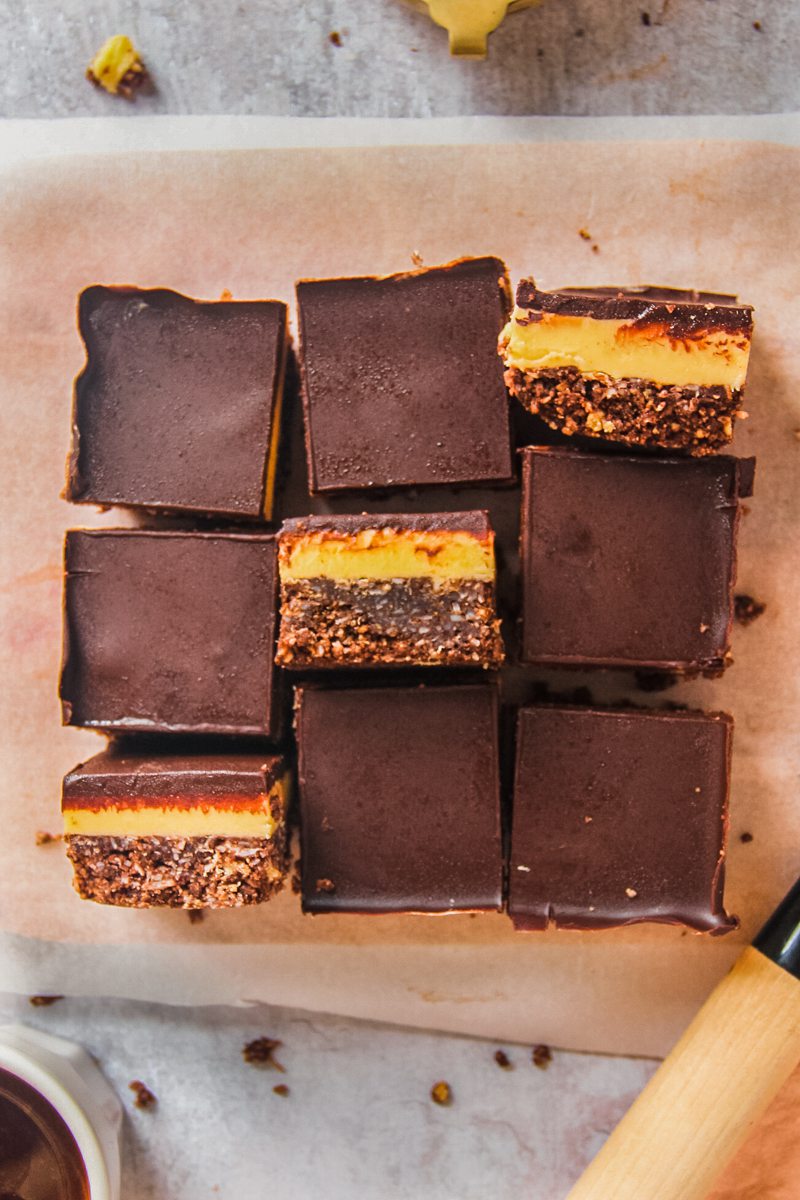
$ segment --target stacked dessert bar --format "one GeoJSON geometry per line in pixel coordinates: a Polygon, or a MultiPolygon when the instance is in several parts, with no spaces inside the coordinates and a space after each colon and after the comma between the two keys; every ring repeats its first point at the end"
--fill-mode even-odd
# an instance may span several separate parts
{"type": "Polygon", "coordinates": [[[506,910],[518,930],[594,929],[654,920],[719,934],[735,926],[723,899],[732,721],[728,714],[628,705],[606,710],[537,693],[542,669],[579,667],[688,677],[723,672],[730,660],[737,531],[744,498],[752,492],[754,461],[722,454],[741,412],[753,313],[730,296],[649,288],[542,290],[521,282],[514,307],[505,264],[488,256],[393,276],[300,281],[296,289],[298,353],[288,337],[287,306],[279,301],[194,301],[165,290],[91,287],[79,298],[79,324],[88,357],[75,389],[67,499],[133,511],[136,527],[71,530],[66,539],[63,722],[108,734],[108,747],[65,777],[62,802],[67,846],[80,895],[109,905],[227,907],[264,901],[280,890],[290,868],[290,825],[300,824],[302,911],[423,914],[506,910]]]}

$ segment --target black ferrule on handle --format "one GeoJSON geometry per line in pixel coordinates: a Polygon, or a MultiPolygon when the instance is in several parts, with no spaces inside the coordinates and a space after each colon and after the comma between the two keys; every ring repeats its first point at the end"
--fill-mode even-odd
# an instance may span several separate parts
{"type": "Polygon", "coordinates": [[[770,959],[800,980],[800,878],[766,923],[753,941],[753,946],[770,959]]]}

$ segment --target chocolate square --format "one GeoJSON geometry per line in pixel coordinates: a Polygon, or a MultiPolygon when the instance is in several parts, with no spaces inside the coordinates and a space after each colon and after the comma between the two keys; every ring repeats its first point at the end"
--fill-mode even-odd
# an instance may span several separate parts
{"type": "Polygon", "coordinates": [[[213,514],[252,519],[271,515],[287,343],[287,307],[278,301],[200,303],[171,291],[95,286],[84,290],[79,299],[79,327],[87,349],[87,364],[75,383],[72,449],[66,495],[70,501],[213,514]]]}
{"type": "Polygon", "coordinates": [[[263,534],[164,532],[101,529],[69,531],[66,538],[65,641],[61,694],[64,724],[119,731],[223,733],[277,736],[281,709],[272,685],[277,603],[276,545],[273,537],[263,534]]]}
{"type": "Polygon", "coordinates": [[[722,934],[736,925],[722,907],[732,718],[722,713],[590,709],[543,706],[519,710],[509,878],[509,913],[517,929],[542,930],[551,924],[564,928],[591,930],[646,921],[683,924],[696,930],[722,934]]]}
{"type": "Polygon", "coordinates": [[[421,913],[501,909],[503,876],[498,757],[498,698],[493,686],[468,686],[335,689],[307,686],[295,692],[302,855],[302,900],[304,912],[421,913]]]}
{"type": "Polygon", "coordinates": [[[496,258],[463,259],[443,267],[391,276],[301,281],[297,285],[308,466],[311,491],[318,492],[507,480],[514,474],[510,446],[509,407],[496,342],[510,308],[509,287],[504,264],[496,258]]]}
{"type": "Polygon", "coordinates": [[[740,497],[750,494],[754,462],[721,455],[701,460],[607,456],[528,447],[523,452],[523,487],[520,544],[522,564],[522,662],[538,664],[584,665],[717,672],[726,666],[732,623],[740,497]]]}

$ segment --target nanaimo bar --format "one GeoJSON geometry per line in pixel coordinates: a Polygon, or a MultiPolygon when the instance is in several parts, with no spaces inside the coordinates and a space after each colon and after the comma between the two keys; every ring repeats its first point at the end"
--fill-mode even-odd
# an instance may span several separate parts
{"type": "Polygon", "coordinates": [[[486,512],[476,511],[438,514],[313,516],[285,522],[279,536],[281,619],[276,661],[285,667],[390,666],[498,666],[505,657],[495,602],[494,534],[486,512]]]}
{"type": "Polygon", "coordinates": [[[139,908],[165,906],[193,909],[238,907],[267,900],[281,889],[288,869],[288,844],[286,822],[290,777],[283,757],[253,754],[172,754],[149,756],[111,748],[71,771],[63,780],[62,805],[66,850],[74,869],[74,887],[83,898],[104,904],[139,908]]]}
{"type": "Polygon", "coordinates": [[[736,419],[747,415],[741,409],[753,324],[752,307],[739,304],[734,296],[652,287],[567,289],[550,292],[538,291],[533,280],[524,280],[518,285],[515,309],[500,338],[499,351],[505,363],[506,385],[525,407],[561,433],[700,455],[710,454],[731,441],[736,419]]]}

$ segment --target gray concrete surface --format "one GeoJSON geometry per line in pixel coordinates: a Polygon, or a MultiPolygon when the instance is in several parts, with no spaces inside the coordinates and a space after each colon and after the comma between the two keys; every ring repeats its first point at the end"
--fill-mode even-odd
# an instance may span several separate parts
{"type": "Polygon", "coordinates": [[[444,31],[398,0],[131,0],[0,0],[0,115],[22,117],[154,113],[252,113],[276,115],[419,116],[479,114],[621,114],[778,112],[800,109],[800,4],[795,0],[543,0],[540,7],[510,16],[492,38],[487,61],[451,60],[444,31]],[[131,105],[95,90],[82,78],[86,65],[107,35],[130,33],[154,75],[156,90],[131,105]],[[328,40],[333,30],[340,34],[340,47],[328,40]]]}

